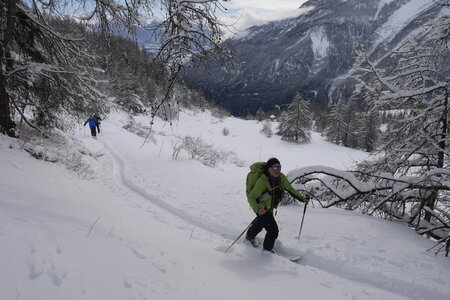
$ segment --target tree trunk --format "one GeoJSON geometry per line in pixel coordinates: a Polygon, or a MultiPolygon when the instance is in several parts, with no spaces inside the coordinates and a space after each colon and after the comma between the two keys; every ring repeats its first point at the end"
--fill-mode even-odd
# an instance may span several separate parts
{"type": "Polygon", "coordinates": [[[446,143],[448,127],[448,109],[449,111],[448,102],[449,95],[448,86],[447,88],[446,86],[445,91],[444,110],[441,118],[442,126],[441,139],[439,143],[439,146],[440,150],[438,154],[438,168],[443,168],[444,166],[445,155],[446,147],[446,143]]]}
{"type": "Polygon", "coordinates": [[[5,83],[5,78],[2,71],[0,69],[0,132],[5,133],[12,137],[15,137],[15,130],[14,132],[15,124],[11,119],[10,106],[10,99],[7,93],[5,83]]]}
{"type": "Polygon", "coordinates": [[[446,248],[445,253],[445,257],[448,257],[450,248],[450,238],[448,238],[446,242],[446,246],[445,250],[446,248]]]}
{"type": "MultiPolygon", "coordinates": [[[[446,143],[445,141],[447,137],[448,126],[447,122],[448,118],[448,98],[449,94],[446,86],[445,90],[445,94],[444,107],[440,122],[441,122],[441,135],[439,143],[438,142],[439,148],[437,166],[439,168],[444,168],[445,155],[446,147],[446,143]]],[[[438,195],[438,191],[433,191],[431,195],[426,204],[430,209],[434,209],[438,195]]],[[[432,216],[429,212],[425,212],[425,220],[430,222],[432,216]]]]}
{"type": "Polygon", "coordinates": [[[8,0],[7,14],[6,25],[6,29],[4,33],[3,40],[3,47],[5,52],[1,54],[6,54],[6,50],[10,41],[11,41],[15,27],[16,16],[17,6],[17,0],[8,0]]]}
{"type": "Polygon", "coordinates": [[[8,134],[10,136],[15,137],[15,133],[14,129],[16,125],[11,119],[10,102],[11,100],[7,92],[6,83],[6,76],[4,72],[7,68],[7,62],[6,57],[8,53],[8,46],[12,38],[15,27],[15,23],[17,6],[17,0],[8,0],[6,18],[6,27],[4,31],[1,35],[3,39],[0,48],[0,132],[8,134]]]}
{"type": "MultiPolygon", "coordinates": [[[[437,197],[437,191],[432,191],[426,201],[425,206],[426,206],[432,210],[434,210],[435,205],[437,197]]],[[[426,211],[425,210],[425,215],[424,219],[428,222],[432,221],[431,220],[432,215],[430,212],[426,211]]]]}

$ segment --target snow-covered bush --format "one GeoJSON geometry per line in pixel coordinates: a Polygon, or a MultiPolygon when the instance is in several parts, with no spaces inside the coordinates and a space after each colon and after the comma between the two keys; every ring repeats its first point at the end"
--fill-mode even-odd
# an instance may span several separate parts
{"type": "Polygon", "coordinates": [[[95,172],[92,165],[98,157],[105,155],[103,151],[92,152],[86,148],[74,137],[59,130],[54,130],[46,134],[46,137],[37,136],[27,127],[21,129],[21,134],[20,141],[14,146],[27,152],[32,156],[37,159],[53,163],[59,163],[63,165],[69,170],[75,173],[79,176],[83,178],[91,179],[95,177],[95,172]]]}
{"type": "Polygon", "coordinates": [[[268,120],[267,120],[263,122],[263,128],[261,129],[261,133],[265,134],[269,139],[273,134],[272,126],[272,122],[268,120]]]}
{"type": "Polygon", "coordinates": [[[133,118],[130,118],[127,123],[123,126],[123,128],[137,135],[146,139],[146,141],[150,141],[156,144],[156,140],[150,130],[150,127],[144,125],[136,122],[133,118]]]}
{"type": "Polygon", "coordinates": [[[224,162],[230,157],[235,156],[234,152],[227,152],[219,150],[214,149],[212,145],[208,144],[200,138],[198,137],[185,136],[185,137],[179,140],[173,145],[173,149],[172,158],[176,160],[182,149],[188,153],[190,159],[198,160],[203,164],[210,167],[216,167],[220,162],[224,162]]]}

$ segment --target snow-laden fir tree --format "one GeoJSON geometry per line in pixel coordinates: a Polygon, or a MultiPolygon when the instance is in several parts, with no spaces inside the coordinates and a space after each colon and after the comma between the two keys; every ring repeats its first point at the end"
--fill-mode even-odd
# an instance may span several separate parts
{"type": "Polygon", "coordinates": [[[263,121],[266,116],[266,114],[261,107],[259,108],[258,109],[255,114],[257,120],[261,122],[262,121],[263,121]]]}
{"type": "Polygon", "coordinates": [[[367,112],[362,112],[360,117],[358,119],[358,129],[356,133],[359,147],[365,151],[370,152],[376,151],[380,137],[380,119],[379,112],[376,108],[372,108],[367,112]]]}
{"type": "Polygon", "coordinates": [[[312,107],[313,111],[313,130],[322,133],[324,132],[328,125],[328,116],[330,112],[330,111],[329,107],[312,107]]]}
{"type": "Polygon", "coordinates": [[[311,112],[306,101],[305,101],[300,93],[297,93],[294,97],[291,103],[286,110],[281,116],[279,122],[280,122],[277,134],[281,136],[283,140],[296,142],[297,143],[301,143],[310,142],[311,138],[311,127],[312,119],[311,112]]]}
{"type": "Polygon", "coordinates": [[[341,98],[331,109],[331,111],[327,117],[328,121],[327,127],[325,129],[322,134],[326,139],[326,140],[336,144],[341,144],[343,140],[344,132],[346,125],[344,121],[345,105],[341,98]]]}
{"type": "Polygon", "coordinates": [[[357,105],[357,101],[356,97],[351,97],[348,102],[344,107],[343,116],[343,123],[342,142],[341,140],[343,146],[353,148],[358,148],[358,143],[357,132],[359,128],[359,114],[357,105]]]}

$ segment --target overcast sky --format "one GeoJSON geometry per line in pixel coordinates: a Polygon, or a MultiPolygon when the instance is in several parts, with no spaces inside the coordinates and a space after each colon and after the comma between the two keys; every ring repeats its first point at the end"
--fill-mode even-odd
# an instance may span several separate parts
{"type": "Polygon", "coordinates": [[[234,26],[239,30],[243,30],[254,25],[260,25],[272,21],[295,17],[302,13],[298,8],[308,0],[231,0],[231,3],[226,3],[225,6],[231,12],[222,16],[223,20],[228,24],[235,24],[234,26]]]}

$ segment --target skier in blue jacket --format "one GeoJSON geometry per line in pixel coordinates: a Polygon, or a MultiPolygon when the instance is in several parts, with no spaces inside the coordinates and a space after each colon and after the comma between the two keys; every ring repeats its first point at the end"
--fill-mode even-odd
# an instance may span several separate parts
{"type": "Polygon", "coordinates": [[[92,137],[96,138],[96,131],[97,127],[100,123],[98,119],[93,116],[92,115],[84,124],[84,126],[89,123],[89,125],[91,132],[92,137]]]}

